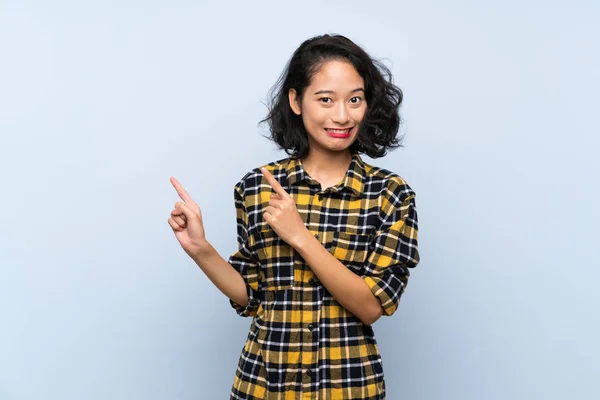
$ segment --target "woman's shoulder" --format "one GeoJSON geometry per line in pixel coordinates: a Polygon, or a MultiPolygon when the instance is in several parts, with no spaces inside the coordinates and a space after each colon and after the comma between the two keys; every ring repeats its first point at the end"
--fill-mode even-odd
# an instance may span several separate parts
{"type": "Polygon", "coordinates": [[[401,175],[388,169],[370,164],[363,161],[364,169],[365,173],[363,179],[364,186],[367,192],[376,193],[386,192],[394,197],[398,197],[400,201],[404,200],[406,197],[415,195],[415,191],[401,175]]]}

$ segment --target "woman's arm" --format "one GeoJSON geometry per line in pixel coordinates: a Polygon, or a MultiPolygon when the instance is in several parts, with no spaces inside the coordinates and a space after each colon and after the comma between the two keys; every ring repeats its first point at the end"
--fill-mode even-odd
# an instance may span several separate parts
{"type": "MultiPolygon", "coordinates": [[[[183,187],[173,176],[170,181],[183,201],[177,202],[168,220],[169,224],[173,230],[177,239],[186,253],[191,257],[218,289],[233,301],[243,306],[248,303],[248,296],[244,279],[241,273],[236,270],[230,263],[220,256],[214,247],[207,241],[202,221],[202,214],[200,208],[183,187]]],[[[236,206],[238,219],[245,214],[239,205],[240,202],[236,199],[236,206]]]]}
{"type": "Polygon", "coordinates": [[[241,306],[245,307],[248,302],[248,297],[246,289],[246,284],[240,273],[233,268],[231,264],[222,257],[221,257],[213,246],[208,243],[206,248],[196,253],[191,255],[191,257],[218,289],[230,299],[241,306]]]}
{"type": "Polygon", "coordinates": [[[308,230],[298,213],[294,200],[265,168],[261,170],[275,193],[271,195],[269,205],[263,213],[263,217],[281,238],[295,249],[304,259],[324,285],[338,302],[366,324],[372,324],[382,315],[392,315],[396,310],[408,278],[408,268],[414,267],[419,261],[417,246],[417,218],[413,191],[408,195],[403,194],[409,189],[399,182],[391,182],[389,192],[390,198],[382,210],[382,223],[374,237],[374,247],[364,265],[360,276],[351,271],[316,240],[308,230]]]}
{"type": "Polygon", "coordinates": [[[281,186],[267,170],[263,168],[262,173],[276,193],[271,195],[269,206],[265,210],[263,216],[267,222],[283,240],[296,249],[327,289],[338,302],[357,317],[364,323],[369,325],[373,323],[382,315],[383,311],[379,299],[374,296],[367,283],[359,276],[355,274],[339,261],[313,237],[298,214],[294,200],[281,186]]]}
{"type": "Polygon", "coordinates": [[[334,298],[344,307],[367,325],[373,324],[383,313],[380,301],[372,294],[371,290],[365,281],[349,269],[330,253],[307,229],[305,234],[295,242],[294,247],[334,298]]]}

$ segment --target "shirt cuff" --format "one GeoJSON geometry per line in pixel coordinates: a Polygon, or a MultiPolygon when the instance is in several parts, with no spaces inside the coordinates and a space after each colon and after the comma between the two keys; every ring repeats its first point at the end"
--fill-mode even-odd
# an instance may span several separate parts
{"type": "Polygon", "coordinates": [[[367,276],[362,277],[369,287],[372,293],[380,302],[386,316],[390,316],[397,310],[400,300],[400,298],[404,290],[405,285],[399,278],[388,275],[386,280],[381,278],[381,277],[367,276]]]}
{"type": "Polygon", "coordinates": [[[246,317],[255,316],[260,305],[260,301],[259,292],[253,289],[250,285],[246,284],[246,288],[248,297],[248,304],[244,307],[230,299],[230,304],[236,311],[239,316],[246,317]]]}

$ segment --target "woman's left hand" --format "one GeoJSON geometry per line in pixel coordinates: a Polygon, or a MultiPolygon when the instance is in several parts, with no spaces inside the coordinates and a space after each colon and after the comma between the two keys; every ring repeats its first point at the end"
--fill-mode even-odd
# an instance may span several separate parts
{"type": "Polygon", "coordinates": [[[309,232],[306,227],[297,210],[295,202],[292,196],[288,194],[270,172],[261,167],[261,171],[270,185],[277,192],[271,195],[269,205],[263,213],[263,217],[279,237],[290,245],[295,248],[299,243],[309,232]]]}

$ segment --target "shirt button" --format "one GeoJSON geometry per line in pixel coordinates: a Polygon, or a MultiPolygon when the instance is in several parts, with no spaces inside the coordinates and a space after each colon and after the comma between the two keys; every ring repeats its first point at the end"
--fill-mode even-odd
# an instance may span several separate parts
{"type": "Polygon", "coordinates": [[[319,235],[318,234],[314,234],[314,236],[318,241],[319,239],[319,235]]]}
{"type": "Polygon", "coordinates": [[[317,286],[318,284],[318,280],[314,278],[311,277],[308,282],[309,284],[309,285],[313,286],[317,286]]]}
{"type": "Polygon", "coordinates": [[[312,375],[312,371],[311,369],[307,369],[306,372],[307,375],[310,376],[312,375]]]}
{"type": "Polygon", "coordinates": [[[314,325],[313,324],[309,324],[307,327],[308,329],[312,331],[314,329],[314,325]]]}

